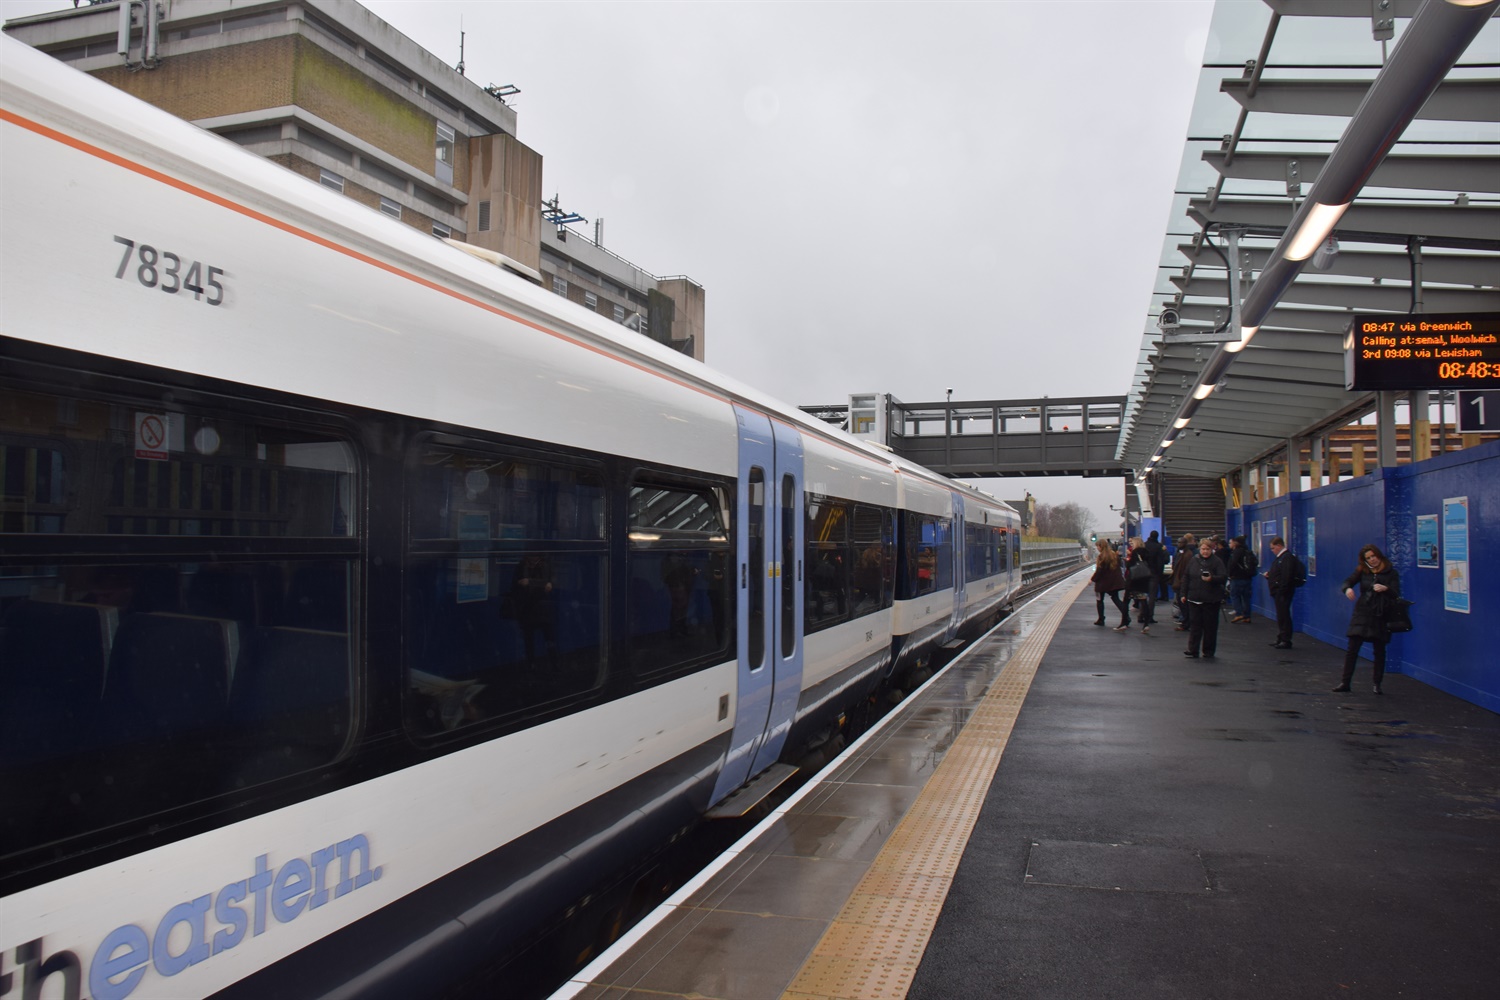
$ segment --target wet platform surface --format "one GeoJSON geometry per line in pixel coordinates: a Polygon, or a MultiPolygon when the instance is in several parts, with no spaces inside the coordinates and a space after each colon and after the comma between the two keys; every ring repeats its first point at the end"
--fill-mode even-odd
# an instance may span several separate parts
{"type": "Polygon", "coordinates": [[[971,651],[736,849],[719,871],[675,897],[655,922],[558,994],[591,1000],[911,997],[938,1000],[966,997],[1490,997],[1500,975],[1500,717],[1401,675],[1387,675],[1383,698],[1371,694],[1366,660],[1350,694],[1333,694],[1342,653],[1299,634],[1293,650],[1272,650],[1273,624],[1222,625],[1216,660],[1190,660],[1163,604],[1152,635],[1093,627],[1093,595],[1068,586],[1029,606],[971,651]],[[986,722],[997,700],[1016,704],[1004,724],[986,722]],[[1034,654],[1029,690],[1014,683],[1034,654]],[[989,770],[950,788],[951,775],[989,770]]]}

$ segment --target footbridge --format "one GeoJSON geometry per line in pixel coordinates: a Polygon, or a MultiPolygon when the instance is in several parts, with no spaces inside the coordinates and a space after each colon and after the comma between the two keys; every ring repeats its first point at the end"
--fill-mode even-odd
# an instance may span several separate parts
{"type": "Polygon", "coordinates": [[[1110,396],[905,403],[888,394],[851,395],[848,404],[801,407],[805,412],[890,448],[894,453],[954,479],[1051,476],[1126,477],[1134,471],[1117,458],[1125,396],[1110,396]]]}

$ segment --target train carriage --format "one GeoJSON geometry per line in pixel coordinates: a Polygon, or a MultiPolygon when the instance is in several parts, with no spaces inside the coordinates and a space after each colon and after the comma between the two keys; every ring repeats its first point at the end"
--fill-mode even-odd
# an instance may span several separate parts
{"type": "Polygon", "coordinates": [[[1015,530],[1008,508],[865,445],[539,288],[525,278],[388,219],[3,37],[0,41],[0,323],[0,770],[10,794],[0,824],[0,963],[15,995],[400,995],[441,991],[525,946],[630,859],[648,856],[758,776],[846,730],[851,713],[964,628],[997,613],[1019,586],[1019,566],[996,533],[1015,530]]]}

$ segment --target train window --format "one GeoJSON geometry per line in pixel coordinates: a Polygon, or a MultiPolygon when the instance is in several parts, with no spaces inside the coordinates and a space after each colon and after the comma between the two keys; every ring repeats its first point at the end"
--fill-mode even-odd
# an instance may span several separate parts
{"type": "Polygon", "coordinates": [[[303,423],[303,414],[256,404],[232,411],[186,404],[165,389],[96,379],[116,395],[0,387],[0,552],[0,778],[11,795],[0,821],[0,857],[327,764],[340,755],[350,736],[359,474],[354,449],[335,431],[303,423]]]}
{"type": "Polygon", "coordinates": [[[951,520],[907,511],[904,526],[904,580],[900,595],[902,599],[908,599],[935,591],[953,587],[951,520]]]}
{"type": "Polygon", "coordinates": [[[965,523],[965,557],[968,580],[979,580],[999,572],[999,554],[997,547],[1000,529],[979,524],[965,523]]]}
{"type": "Polygon", "coordinates": [[[805,630],[810,633],[891,606],[894,594],[895,560],[892,512],[882,508],[817,494],[806,494],[805,586],[805,630]]]}
{"type": "Polygon", "coordinates": [[[750,670],[761,669],[764,665],[765,593],[766,574],[764,540],[765,512],[765,494],[764,471],[759,467],[751,467],[748,477],[747,530],[748,540],[747,609],[748,645],[747,658],[750,670]]]}
{"type": "Polygon", "coordinates": [[[544,462],[446,437],[430,437],[417,445],[416,470],[409,481],[410,552],[406,580],[407,725],[420,735],[431,735],[478,723],[516,718],[540,707],[597,690],[605,677],[606,505],[602,474],[595,468],[544,462]]]}
{"type": "Polygon", "coordinates": [[[721,486],[637,480],[630,489],[628,506],[630,551],[629,564],[629,646],[632,665],[639,676],[654,678],[730,658],[733,636],[728,490],[721,486]]]}
{"type": "Polygon", "coordinates": [[[806,498],[804,609],[805,628],[809,633],[847,619],[850,611],[851,568],[848,559],[850,516],[850,501],[814,494],[806,498]]]}
{"type": "Polygon", "coordinates": [[[952,520],[947,518],[939,518],[931,521],[931,536],[933,540],[935,555],[934,577],[936,590],[951,589],[954,585],[953,569],[952,520]]]}
{"type": "Polygon", "coordinates": [[[795,654],[798,631],[795,604],[796,591],[802,576],[800,562],[801,553],[796,550],[795,528],[796,502],[797,496],[796,479],[791,475],[784,475],[782,480],[780,525],[782,538],[781,593],[781,656],[788,659],[795,654]]]}
{"type": "Polygon", "coordinates": [[[890,510],[866,505],[855,505],[851,533],[853,573],[854,613],[855,617],[892,606],[895,576],[894,517],[890,510]]]}

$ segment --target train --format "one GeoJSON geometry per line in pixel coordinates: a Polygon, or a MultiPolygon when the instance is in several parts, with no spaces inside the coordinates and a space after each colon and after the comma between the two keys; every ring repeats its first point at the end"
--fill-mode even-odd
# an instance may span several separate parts
{"type": "MultiPolygon", "coordinates": [[[[527,267],[459,247],[382,215],[12,40],[0,39],[0,693],[0,997],[419,996],[457,991],[582,912],[599,881],[720,811],[741,811],[806,755],[850,737],[873,702],[918,680],[937,652],[996,620],[1021,589],[1019,516],[1008,505],[855,438],[542,288],[527,267]]],[[[586,933],[602,945],[619,930],[606,920],[586,933]]]]}

